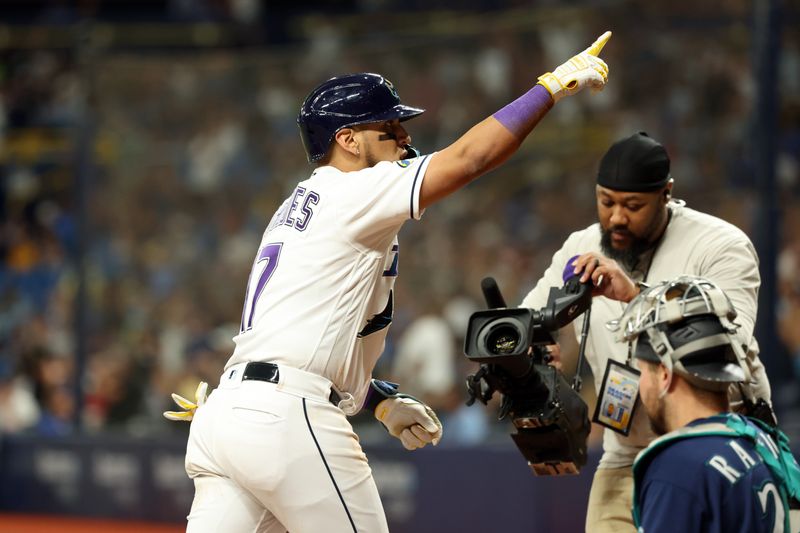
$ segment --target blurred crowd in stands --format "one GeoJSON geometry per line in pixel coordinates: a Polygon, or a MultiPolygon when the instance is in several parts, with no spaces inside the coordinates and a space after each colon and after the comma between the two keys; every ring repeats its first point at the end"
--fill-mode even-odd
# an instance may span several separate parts
{"type": "MultiPolygon", "coordinates": [[[[346,71],[378,71],[393,81],[405,102],[428,109],[407,128],[423,153],[444,147],[472,125],[528,89],[540,73],[553,68],[608,28],[616,32],[603,54],[611,69],[609,86],[602,94],[565,100],[554,109],[509,163],[433,208],[403,229],[394,322],[375,376],[396,380],[442,413],[446,443],[465,446],[511,430],[494,421],[496,408],[465,407],[464,376],[475,369],[463,357],[462,344],[469,313],[482,307],[480,278],[494,275],[510,305],[516,305],[537,280],[565,236],[595,220],[594,180],[598,159],[615,139],[643,129],[666,145],[672,157],[675,194],[691,206],[721,216],[754,236],[756,189],[752,143],[755,93],[750,3],[732,1],[714,13],[658,15],[653,8],[630,10],[625,2],[609,2],[605,10],[518,5],[509,11],[439,13],[436,23],[400,15],[396,28],[365,7],[339,18],[299,17],[293,23],[299,38],[283,45],[220,49],[113,50],[89,43],[85,49],[7,48],[0,57],[0,431],[60,435],[75,431],[76,409],[81,409],[82,430],[152,435],[186,430],[161,418],[173,390],[190,397],[199,379],[216,385],[237,333],[247,276],[262,233],[272,213],[298,181],[310,174],[294,120],[301,100],[319,81],[346,71]],[[86,294],[85,321],[78,321],[77,295],[86,294]],[[77,381],[84,395],[72,394],[77,381]],[[86,333],[78,344],[79,325],[86,333]],[[85,203],[85,220],[77,211],[85,203]]],[[[781,223],[778,302],[780,353],[768,355],[779,416],[796,417],[800,356],[800,36],[797,25],[786,24],[781,55],[777,177],[781,223]]]]}

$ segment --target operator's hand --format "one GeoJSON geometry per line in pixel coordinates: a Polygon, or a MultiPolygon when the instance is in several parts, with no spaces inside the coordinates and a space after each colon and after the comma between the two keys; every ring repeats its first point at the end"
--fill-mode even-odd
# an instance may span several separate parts
{"type": "Polygon", "coordinates": [[[590,252],[581,255],[573,262],[574,274],[580,274],[580,282],[591,280],[593,287],[593,296],[604,296],[610,299],[628,303],[641,292],[636,284],[623,270],[616,261],[594,252],[590,252]]]}
{"type": "Polygon", "coordinates": [[[191,421],[197,409],[204,404],[207,398],[207,393],[208,383],[201,381],[198,386],[195,392],[195,403],[175,393],[172,393],[172,398],[175,402],[184,411],[167,411],[163,413],[164,417],[170,420],[177,421],[191,421]]]}
{"type": "Polygon", "coordinates": [[[556,102],[565,96],[575,94],[587,86],[595,90],[601,90],[607,81],[609,69],[605,62],[597,57],[613,33],[605,31],[592,45],[582,52],[574,56],[551,72],[546,73],[538,78],[538,83],[546,88],[556,102]]]}
{"type": "Polygon", "coordinates": [[[407,395],[400,394],[381,401],[375,409],[375,416],[387,429],[391,435],[400,439],[404,447],[409,450],[421,448],[430,443],[437,445],[442,435],[442,425],[437,416],[430,407],[414,398],[407,395]]]}

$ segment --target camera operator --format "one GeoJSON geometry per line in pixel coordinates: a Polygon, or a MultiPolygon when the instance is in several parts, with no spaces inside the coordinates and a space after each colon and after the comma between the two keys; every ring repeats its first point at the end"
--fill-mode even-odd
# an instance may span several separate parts
{"type": "MultiPolygon", "coordinates": [[[[760,399],[767,416],[772,416],[769,406],[770,389],[763,366],[757,357],[758,347],[753,332],[757,311],[757,295],[760,283],[757,255],[751,242],[741,230],[723,220],[686,207],[683,201],[672,200],[673,181],[670,175],[670,160],[663,146],[642,131],[614,143],[600,161],[596,190],[598,223],[571,234],[554,256],[551,265],[523,301],[521,307],[538,308],[546,303],[549,289],[562,284],[562,272],[570,258],[579,255],[571,264],[584,281],[592,281],[594,296],[585,353],[595,379],[596,391],[604,393],[604,378],[616,363],[625,363],[628,355],[627,344],[616,341],[604,324],[620,315],[627,303],[638,294],[643,284],[655,283],[684,274],[700,276],[711,279],[725,291],[739,313],[740,328],[737,337],[747,348],[747,365],[755,383],[746,393],[752,399],[760,399]]],[[[618,427],[605,423],[602,458],[594,477],[587,510],[586,529],[592,532],[635,532],[630,513],[633,481],[631,466],[636,455],[654,438],[643,412],[629,413],[618,427]]],[[[573,323],[576,338],[581,333],[582,319],[573,323]]]]}

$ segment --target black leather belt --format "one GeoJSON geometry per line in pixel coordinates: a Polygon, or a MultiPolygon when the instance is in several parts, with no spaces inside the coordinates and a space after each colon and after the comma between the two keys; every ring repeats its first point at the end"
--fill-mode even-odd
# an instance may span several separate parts
{"type": "MultiPolygon", "coordinates": [[[[242,380],[252,380],[263,381],[277,384],[279,381],[279,368],[276,364],[265,362],[249,362],[244,369],[242,380]]],[[[332,387],[328,399],[332,404],[337,406],[341,398],[332,387]]]]}

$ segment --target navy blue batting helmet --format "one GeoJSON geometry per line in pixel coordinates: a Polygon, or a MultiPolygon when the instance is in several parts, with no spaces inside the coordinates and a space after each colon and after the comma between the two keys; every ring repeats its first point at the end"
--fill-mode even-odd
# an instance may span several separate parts
{"type": "Polygon", "coordinates": [[[336,132],[343,128],[363,124],[398,119],[402,121],[420,115],[424,110],[402,104],[396,90],[391,82],[379,74],[367,73],[356,73],[332,78],[320,85],[307,96],[302,105],[297,120],[309,162],[314,162],[324,157],[328,150],[336,132]]]}

